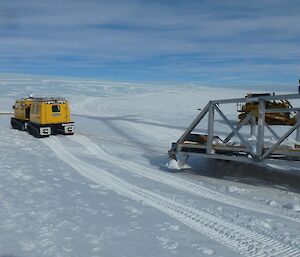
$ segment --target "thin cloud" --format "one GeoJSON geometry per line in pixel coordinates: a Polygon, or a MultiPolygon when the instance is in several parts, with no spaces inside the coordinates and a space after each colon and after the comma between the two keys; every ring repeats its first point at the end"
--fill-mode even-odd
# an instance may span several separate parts
{"type": "Polygon", "coordinates": [[[78,69],[93,77],[103,76],[103,72],[98,73],[100,69],[105,70],[106,74],[121,74],[120,70],[126,70],[133,80],[142,79],[146,72],[149,79],[153,78],[181,80],[187,79],[203,81],[208,76],[205,72],[219,74],[233,83],[241,83],[246,72],[261,74],[261,82],[277,79],[285,83],[287,75],[291,76],[289,82],[295,81],[299,73],[300,52],[299,43],[300,20],[298,15],[300,8],[297,1],[241,1],[227,0],[215,2],[209,1],[147,1],[143,0],[103,1],[20,1],[0,2],[0,53],[2,58],[0,65],[2,71],[16,72],[47,73],[47,69],[57,75],[78,75],[78,69]],[[240,73],[233,76],[234,69],[240,73]]]}

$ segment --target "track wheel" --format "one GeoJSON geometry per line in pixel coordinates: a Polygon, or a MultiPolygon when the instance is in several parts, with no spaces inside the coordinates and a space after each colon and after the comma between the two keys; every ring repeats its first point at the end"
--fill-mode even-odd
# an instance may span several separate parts
{"type": "Polygon", "coordinates": [[[32,125],[33,124],[28,124],[27,126],[27,130],[29,133],[30,134],[37,138],[41,138],[42,137],[39,132],[39,129],[32,125]]]}

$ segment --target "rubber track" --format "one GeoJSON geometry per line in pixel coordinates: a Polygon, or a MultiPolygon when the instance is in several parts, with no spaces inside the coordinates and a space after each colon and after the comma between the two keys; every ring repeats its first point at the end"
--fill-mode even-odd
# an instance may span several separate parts
{"type": "Polygon", "coordinates": [[[276,216],[290,220],[294,222],[300,223],[300,218],[292,212],[284,209],[277,208],[273,206],[266,205],[251,201],[223,194],[187,180],[182,179],[170,174],[165,173],[154,169],[148,168],[133,162],[115,157],[110,155],[104,151],[101,147],[95,144],[85,137],[80,135],[73,136],[71,139],[79,143],[85,147],[98,158],[105,161],[109,162],[113,164],[129,171],[133,173],[161,183],[167,184],[167,185],[180,190],[186,192],[208,199],[220,202],[228,205],[269,215],[276,216]]]}
{"type": "Polygon", "coordinates": [[[77,171],[83,176],[90,180],[107,188],[119,194],[142,202],[147,205],[157,209],[192,228],[238,253],[244,256],[255,256],[259,257],[266,256],[276,256],[295,257],[300,255],[299,250],[274,239],[259,234],[236,225],[229,222],[213,216],[200,210],[190,207],[152,192],[133,185],[97,167],[83,161],[74,156],[64,147],[60,144],[57,138],[50,138],[42,141],[49,146],[58,157],[60,159],[77,171]]]}

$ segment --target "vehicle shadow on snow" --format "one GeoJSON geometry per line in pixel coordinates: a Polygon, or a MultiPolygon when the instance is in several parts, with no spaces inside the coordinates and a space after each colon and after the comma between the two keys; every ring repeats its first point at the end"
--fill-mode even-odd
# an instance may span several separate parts
{"type": "Polygon", "coordinates": [[[198,174],[204,176],[227,180],[232,181],[236,181],[241,183],[250,184],[256,186],[263,186],[274,187],[291,190],[296,192],[300,192],[300,172],[296,170],[291,170],[288,172],[270,167],[253,164],[239,162],[219,160],[208,159],[198,158],[192,158],[188,161],[192,168],[186,171],[194,174],[198,174]]]}
{"type": "MultiPolygon", "coordinates": [[[[134,123],[138,124],[147,125],[155,127],[159,127],[178,130],[183,132],[186,130],[186,126],[177,126],[169,124],[158,122],[146,120],[140,116],[138,115],[134,115],[114,116],[93,116],[78,114],[73,114],[73,117],[74,116],[91,119],[103,122],[125,121],[135,124],[134,123]]],[[[193,132],[203,134],[207,133],[207,129],[196,127],[193,132]]],[[[221,130],[215,130],[216,133],[227,136],[230,132],[225,132],[221,130]]],[[[225,124],[224,120],[220,120],[220,122],[225,124]]]]}
{"type": "Polygon", "coordinates": [[[148,158],[151,165],[155,166],[163,172],[187,174],[199,175],[204,177],[237,182],[256,186],[280,188],[300,193],[300,172],[296,170],[291,170],[288,172],[265,166],[261,166],[253,164],[237,162],[192,157],[186,162],[191,168],[178,170],[168,168],[166,164],[170,161],[167,155],[153,156],[150,157],[145,155],[144,157],[148,158]]]}
{"type": "Polygon", "coordinates": [[[185,130],[186,128],[187,127],[176,126],[168,124],[166,124],[158,122],[145,120],[138,115],[134,115],[114,116],[102,116],[104,117],[97,116],[93,116],[77,114],[73,114],[73,116],[83,117],[86,118],[93,119],[101,121],[126,121],[134,123],[143,124],[154,126],[181,130],[185,130]]]}
{"type": "MultiPolygon", "coordinates": [[[[134,120],[139,120],[138,116],[136,115],[117,116],[109,117],[105,116],[105,117],[94,116],[82,115],[74,115],[76,116],[85,118],[95,120],[99,122],[108,127],[112,135],[115,135],[123,139],[134,147],[140,148],[143,152],[143,157],[144,157],[150,160],[152,157],[153,153],[161,154],[165,152],[166,157],[168,149],[164,149],[151,141],[149,144],[149,140],[144,140],[140,133],[134,133],[127,129],[125,129],[121,126],[115,121],[128,121],[132,122],[134,120]]],[[[111,135],[107,136],[111,138],[111,135]]],[[[121,142],[118,143],[122,144],[121,142]]]]}

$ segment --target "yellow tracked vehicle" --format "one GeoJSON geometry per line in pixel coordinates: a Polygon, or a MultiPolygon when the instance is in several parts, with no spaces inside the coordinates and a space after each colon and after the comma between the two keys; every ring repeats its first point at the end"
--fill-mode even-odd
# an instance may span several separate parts
{"type": "Polygon", "coordinates": [[[27,130],[31,134],[36,137],[46,137],[52,135],[61,134],[66,135],[70,135],[74,134],[74,122],[71,121],[69,104],[65,98],[55,97],[29,97],[16,100],[15,104],[13,107],[14,111],[14,115],[11,119],[12,128],[20,130],[27,130]]]}
{"type": "MultiPolygon", "coordinates": [[[[287,125],[292,126],[296,124],[296,119],[295,115],[293,116],[291,112],[278,112],[274,113],[266,113],[265,116],[265,122],[270,125],[287,125]]],[[[251,112],[256,118],[256,122],[258,119],[258,115],[259,103],[257,102],[247,102],[247,103],[240,105],[238,105],[238,112],[240,113],[238,116],[240,122],[245,118],[247,114],[251,112]]],[[[271,101],[266,101],[265,104],[265,108],[268,109],[283,109],[283,110],[291,108],[293,108],[288,100],[283,100],[277,101],[273,100],[271,101]]],[[[255,94],[250,93],[245,96],[246,98],[270,96],[271,94],[270,93],[256,94],[255,94]]]]}

